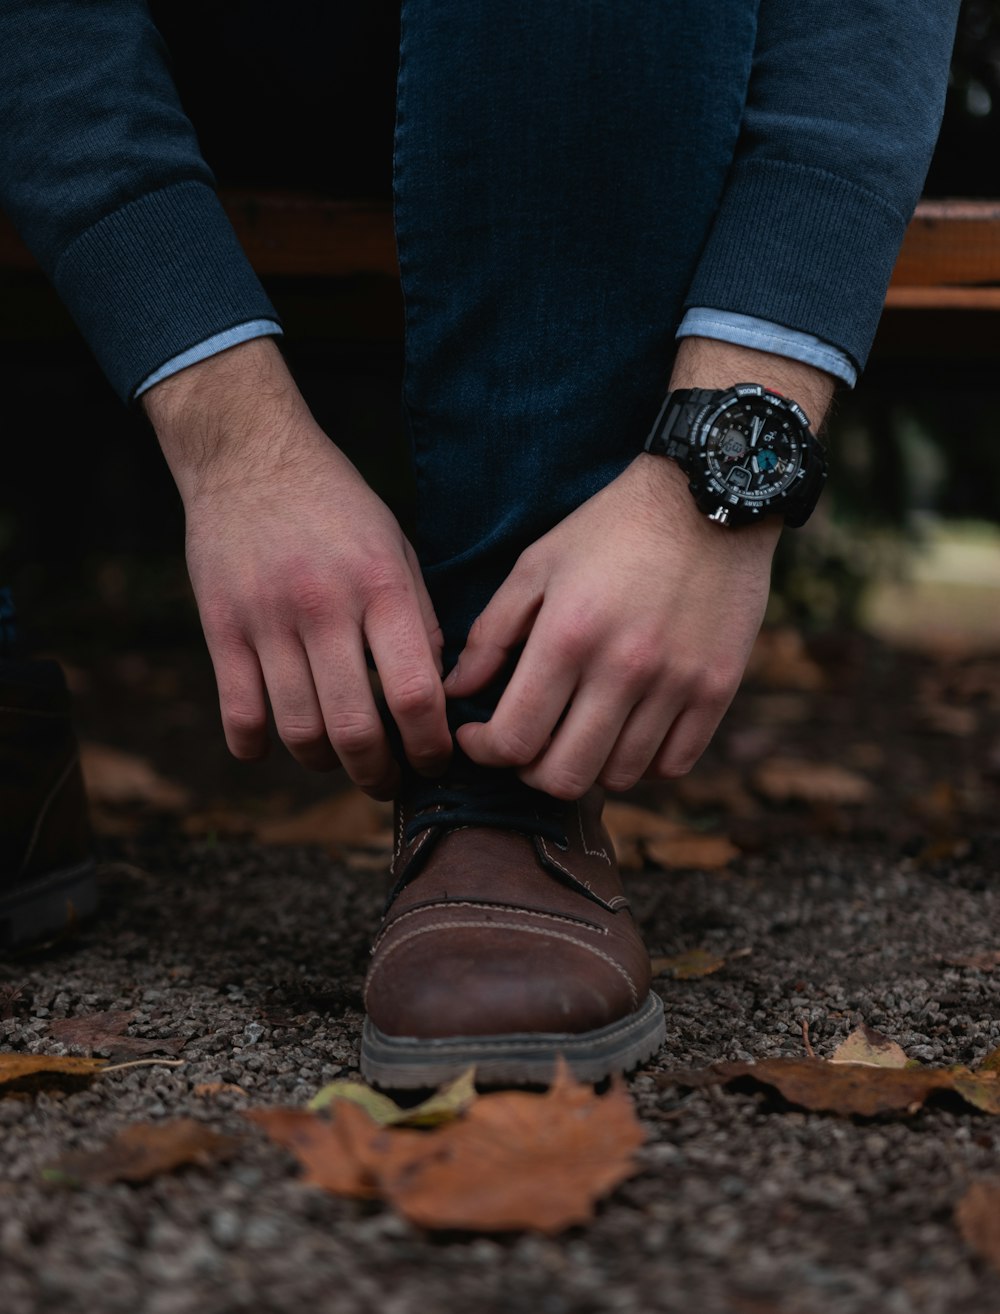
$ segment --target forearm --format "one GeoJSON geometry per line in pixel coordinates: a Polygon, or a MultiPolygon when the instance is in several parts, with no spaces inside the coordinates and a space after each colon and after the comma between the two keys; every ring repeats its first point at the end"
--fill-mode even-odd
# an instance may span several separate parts
{"type": "Polygon", "coordinates": [[[141,400],[185,503],[196,492],[211,492],[232,481],[235,475],[251,480],[295,459],[296,454],[320,441],[332,446],[319,432],[275,342],[267,337],[241,344],[189,367],[151,388],[141,400]]]}

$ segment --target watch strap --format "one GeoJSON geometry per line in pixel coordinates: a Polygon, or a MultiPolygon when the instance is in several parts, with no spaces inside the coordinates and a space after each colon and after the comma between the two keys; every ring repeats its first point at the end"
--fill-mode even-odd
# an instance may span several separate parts
{"type": "Polygon", "coordinates": [[[692,388],[675,390],[669,393],[645,443],[645,450],[653,454],[666,456],[683,463],[690,449],[690,432],[696,416],[713,398],[718,396],[718,390],[692,388]]]}

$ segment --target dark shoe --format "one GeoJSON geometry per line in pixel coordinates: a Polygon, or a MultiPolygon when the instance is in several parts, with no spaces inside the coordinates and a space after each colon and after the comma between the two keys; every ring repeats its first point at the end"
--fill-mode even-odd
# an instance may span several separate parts
{"type": "Polygon", "coordinates": [[[46,938],[96,909],[97,895],[86,806],[78,749],[70,718],[70,699],[60,667],[54,662],[16,662],[0,661],[0,951],[46,938]]]}
{"type": "Polygon", "coordinates": [[[462,786],[418,784],[397,811],[392,890],[365,986],[367,1016],[361,1048],[361,1070],[368,1080],[393,1088],[434,1086],[472,1065],[486,1084],[548,1083],[558,1055],[564,1056],[579,1079],[591,1081],[634,1067],[656,1052],[665,1036],[662,1003],[650,990],[650,960],[627,907],[611,840],[601,824],[602,791],[594,789],[579,804],[556,801],[495,772],[464,780],[462,786]]]}

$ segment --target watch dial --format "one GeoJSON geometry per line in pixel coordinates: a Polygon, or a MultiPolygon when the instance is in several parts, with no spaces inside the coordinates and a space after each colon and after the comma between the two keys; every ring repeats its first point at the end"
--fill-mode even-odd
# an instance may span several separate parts
{"type": "Polygon", "coordinates": [[[766,398],[745,396],[732,399],[722,408],[706,418],[701,437],[701,448],[710,487],[727,503],[738,503],[763,512],[771,500],[784,494],[803,469],[804,436],[801,424],[785,407],[766,398]]]}

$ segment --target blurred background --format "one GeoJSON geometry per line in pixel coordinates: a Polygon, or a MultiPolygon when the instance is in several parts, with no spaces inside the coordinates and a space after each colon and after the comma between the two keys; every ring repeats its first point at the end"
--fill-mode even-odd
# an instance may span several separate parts
{"type": "MultiPolygon", "coordinates": [[[[0,272],[0,376],[6,421],[0,500],[0,584],[10,584],[31,650],[58,655],[70,672],[86,737],[139,751],[193,788],[201,799],[319,797],[329,784],[303,775],[280,749],[261,767],[245,768],[227,758],[216,718],[213,681],[185,574],[180,504],[147,424],[117,402],[40,273],[24,269],[0,272]]],[[[913,695],[931,675],[944,680],[934,706],[947,704],[957,677],[1000,654],[1000,434],[1000,310],[887,310],[870,365],[858,390],[841,398],[829,428],[833,475],[828,496],[806,531],[784,536],[769,622],[785,637],[761,653],[749,681],[797,693],[838,688],[851,670],[850,698],[825,716],[870,717],[879,700],[913,695]]],[[[289,0],[287,30],[275,25],[269,3],[177,0],[152,6],[174,56],[177,83],[222,186],[307,191],[332,198],[389,200],[397,5],[381,2],[351,7],[289,0]],[[304,44],[314,63],[305,66],[295,32],[305,23],[321,38],[304,44]]],[[[401,359],[398,293],[390,277],[370,274],[337,280],[272,277],[267,286],[287,326],[284,349],[319,422],[342,445],[407,524],[413,500],[399,418],[401,359]]],[[[997,199],[1000,218],[1000,0],[965,0],[942,133],[925,191],[927,198],[997,199]]],[[[926,748],[1000,767],[1000,742],[993,739],[1000,684],[995,664],[989,677],[961,686],[969,716],[933,730],[926,748]]],[[[801,706],[784,717],[807,724],[817,710],[801,706]]]]}

